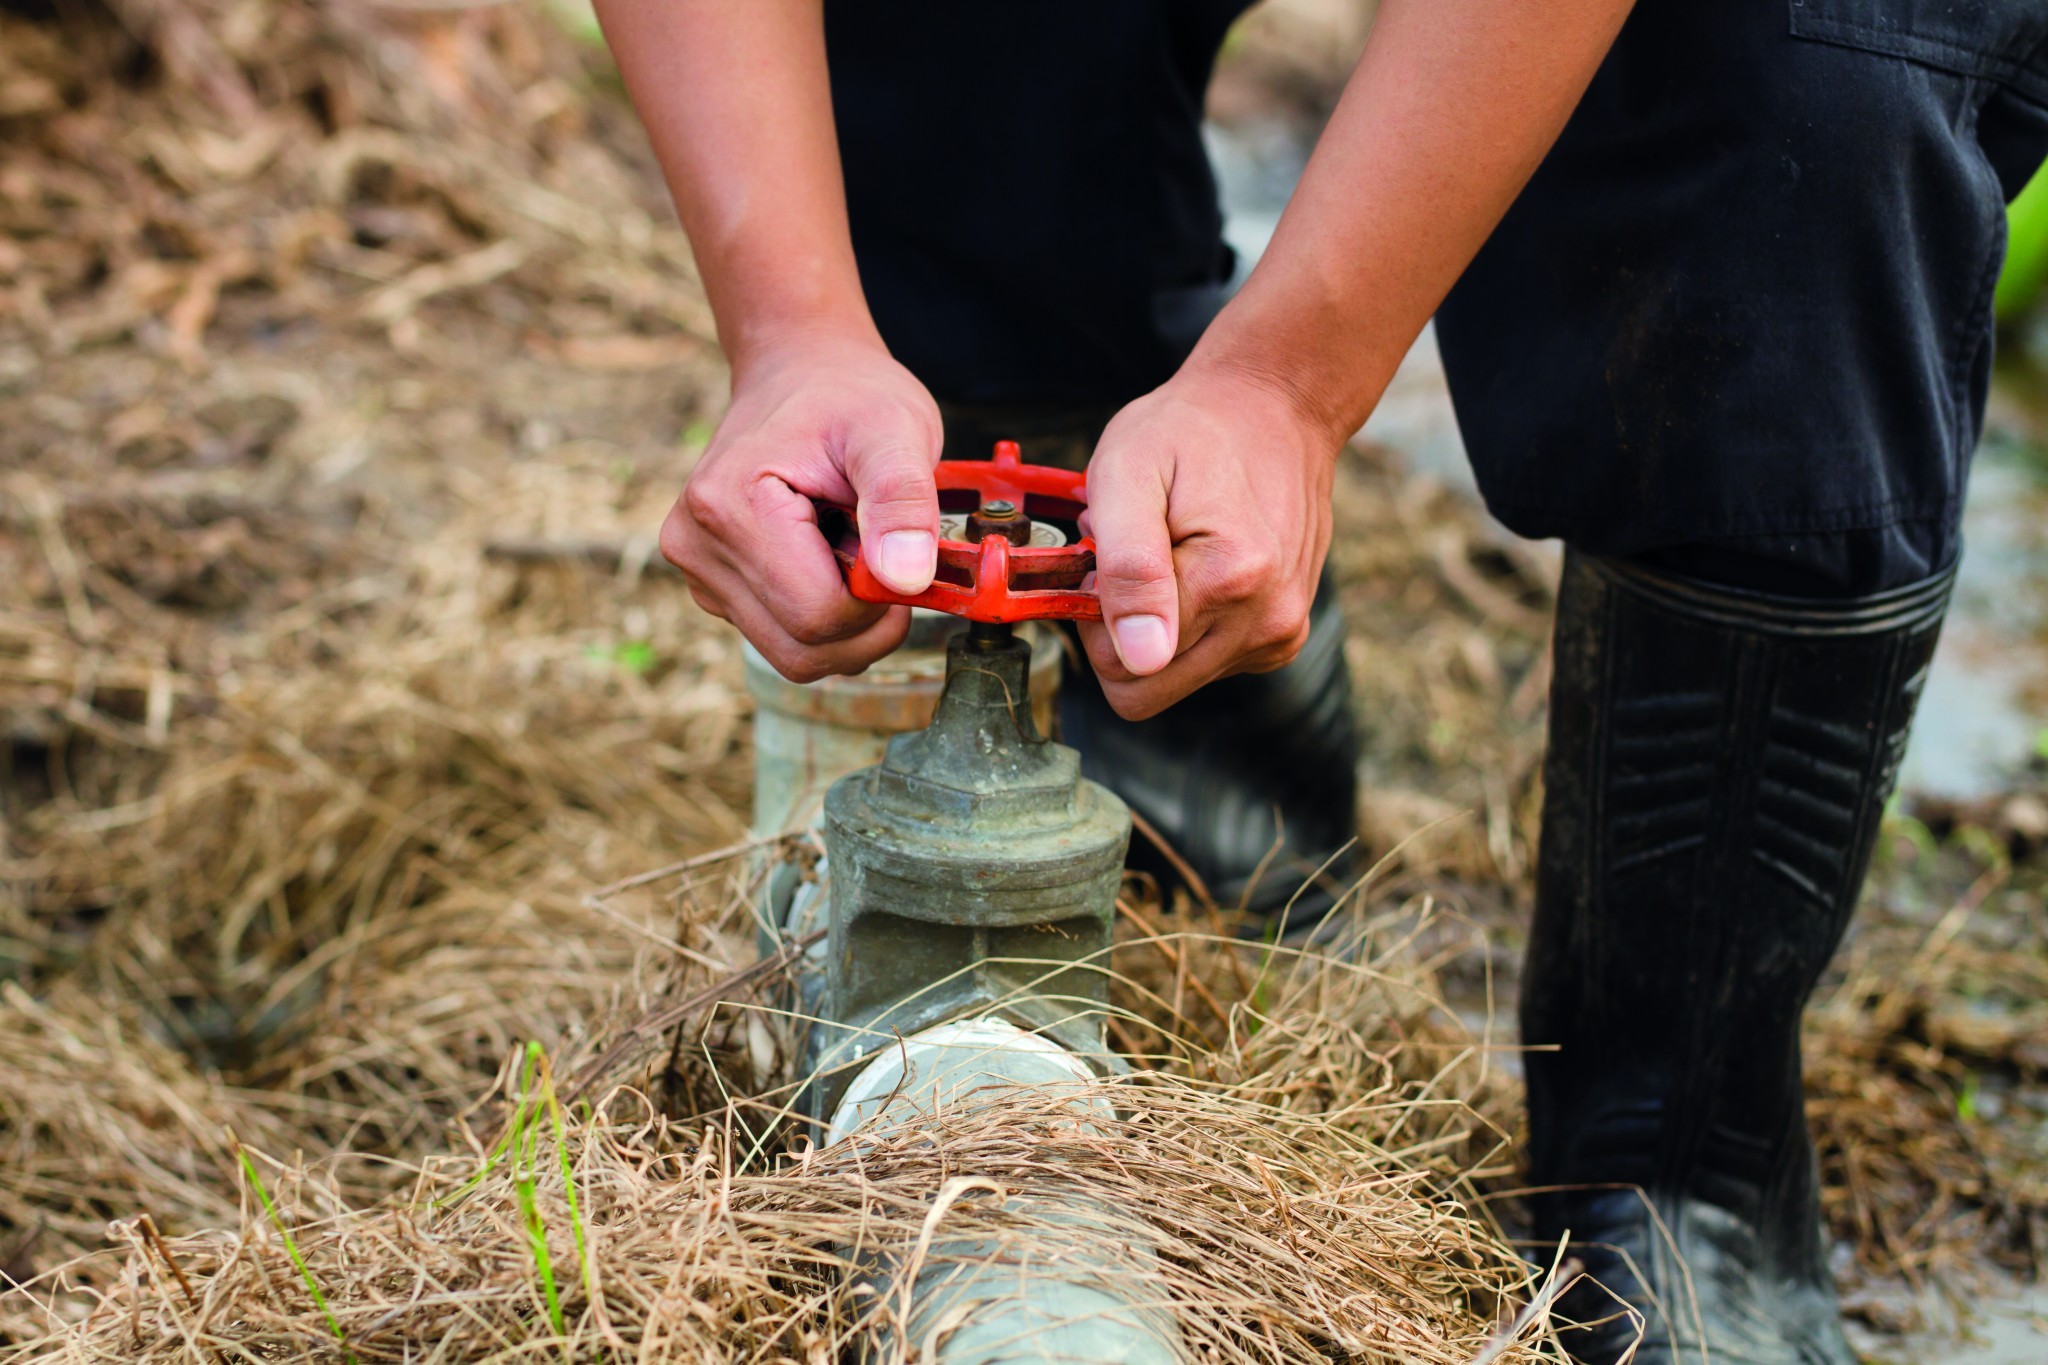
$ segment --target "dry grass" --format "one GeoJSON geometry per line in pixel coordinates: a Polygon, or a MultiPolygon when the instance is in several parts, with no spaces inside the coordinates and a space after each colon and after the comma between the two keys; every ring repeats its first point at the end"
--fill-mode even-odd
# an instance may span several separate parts
{"type": "Polygon", "coordinates": [[[1994,863],[1928,930],[1886,926],[1851,945],[1840,983],[1819,1002],[1808,1024],[1809,1111],[1821,1151],[1827,1210],[1868,1273],[1902,1276],[1916,1284],[1966,1285],[1987,1262],[2024,1278],[2039,1275],[2048,1256],[2048,1148],[2027,1105],[2048,1072],[2048,954],[2042,947],[2043,904],[2038,869],[2021,871],[2026,885],[1993,910],[1984,902],[2014,878],[2010,863],[1994,863]]]}
{"type": "MultiPolygon", "coordinates": [[[[474,1360],[524,1357],[824,1361],[901,1310],[896,1295],[876,1296],[855,1271],[877,1253],[916,1244],[940,1189],[970,1177],[983,1195],[949,1206],[947,1233],[1055,1247],[1073,1232],[1042,1228],[1018,1201],[1053,1193],[1099,1199],[1159,1252],[1149,1288],[1176,1309],[1197,1359],[1467,1362],[1493,1345],[1502,1361],[1526,1358],[1526,1345],[1497,1341],[1486,1308],[1511,1303],[1527,1273],[1458,1195],[1463,1151],[1487,1138],[1463,1096],[1485,1069],[1442,1022],[1426,981],[1375,966],[1284,954],[1245,963],[1246,998],[1228,1006],[1212,1039],[1180,1039],[1169,1064],[1109,1085],[1123,1117],[1075,1130],[1070,1097],[1021,1096],[1011,1105],[959,1114],[874,1142],[816,1150],[798,1134],[783,1152],[760,1150],[763,1120],[795,1082],[785,1063],[765,1078],[718,1046],[743,1014],[777,1035],[785,1026],[754,990],[690,1018],[679,1046],[620,1059],[616,1077],[559,1121],[526,1098],[554,1094],[543,1073],[509,1064],[502,1079],[516,1111],[497,1147],[408,1159],[375,1177],[393,1192],[366,1206],[353,1158],[252,1160],[283,1212],[271,1221],[216,1147],[210,1179],[231,1204],[223,1228],[159,1240],[132,1215],[112,1230],[125,1249],[57,1268],[11,1300],[21,1359],[182,1360],[236,1350],[255,1358],[343,1358],[329,1321],[298,1276],[299,1257],[357,1360],[474,1360]],[[689,1120],[656,1099],[681,1071],[750,1091],[689,1120]],[[553,1327],[521,1185],[533,1197],[564,1325],[553,1327]]],[[[1193,951],[1246,956],[1224,938],[1133,938],[1122,952],[1148,958],[1193,951]]],[[[236,1096],[197,1096],[191,1121],[244,1113],[236,1096]]],[[[1156,1002],[1154,987],[1131,977],[1124,989],[1156,1002]]]]}
{"type": "MultiPolygon", "coordinates": [[[[753,947],[740,858],[592,901],[590,889],[743,836],[747,734],[731,639],[694,612],[647,545],[718,380],[685,248],[648,210],[650,181],[542,17],[516,8],[404,18],[344,4],[295,10],[132,1],[119,28],[83,16],[66,29],[0,15],[0,89],[13,92],[1,178],[0,430],[10,452],[0,518],[0,713],[6,729],[6,878],[0,885],[0,1264],[22,1287],[0,1296],[0,1339],[21,1359],[821,1359],[883,1309],[841,1273],[850,1251],[917,1227],[939,1182],[965,1169],[1020,1192],[1050,1182],[1112,1198],[1163,1247],[1158,1281],[1207,1359],[1467,1360],[1482,1350],[1523,1272],[1459,1196],[1466,1149],[1499,1146],[1462,1100],[1487,1079],[1412,970],[1243,962],[1228,940],[1138,928],[1121,954],[1127,1040],[1159,1056],[1115,1128],[1061,1137],[1023,1105],[929,1144],[792,1154],[775,1106],[796,1051],[769,977],[736,978],[753,947]],[[557,1122],[528,1104],[527,1040],[579,1080],[557,1122]],[[553,1310],[529,1220],[543,1226],[553,1310]]],[[[1013,1236],[1019,1215],[976,1198],[948,1217],[1013,1236]]]]}
{"type": "MultiPolygon", "coordinates": [[[[1470,977],[1510,937],[1533,840],[1547,581],[1542,563],[1494,544],[1459,500],[1369,451],[1346,465],[1338,562],[1372,736],[1374,853],[1464,810],[1388,862],[1351,961],[1261,955],[1127,886],[1113,1034],[1145,1069],[1118,1086],[1125,1118],[1082,1137],[1030,1109],[959,1117],[946,1140],[810,1152],[780,1109],[798,1050],[771,971],[753,974],[748,858],[726,858],[595,901],[591,889],[742,839],[750,752],[733,638],[694,612],[648,539],[715,413],[721,374],[688,258],[625,120],[542,13],[126,0],[55,25],[0,10],[0,1263],[0,1355],[11,1360],[825,1359],[892,1308],[843,1274],[858,1252],[917,1231],[935,1192],[965,1172],[1019,1195],[1054,1187],[1109,1198],[1163,1248],[1156,1284],[1207,1361],[1521,1359],[1533,1335],[1487,1345],[1525,1277],[1471,1192],[1512,1178],[1513,1076],[1441,1006],[1436,968],[1470,977]],[[531,1040],[562,1074],[560,1128],[523,1063],[531,1040]],[[527,1203],[540,1220],[563,1330],[554,1327],[527,1203]]],[[[1877,1264],[1928,1266],[1977,1212],[2038,1218],[2039,1190],[1995,1202],[1982,1142],[1917,1147],[1942,1070],[1896,1065],[1972,977],[1927,972],[1921,1003],[1849,985],[1827,1015],[1820,1112],[1844,1163],[1830,1206],[1877,1264]],[[1933,1188],[1956,1217],[1910,1222],[1933,1188]]],[[[1027,1214],[992,1196],[955,1203],[946,1226],[1014,1237],[1027,1214]]],[[[1947,1023],[1940,1056],[1970,1055],[1947,1023]]]]}

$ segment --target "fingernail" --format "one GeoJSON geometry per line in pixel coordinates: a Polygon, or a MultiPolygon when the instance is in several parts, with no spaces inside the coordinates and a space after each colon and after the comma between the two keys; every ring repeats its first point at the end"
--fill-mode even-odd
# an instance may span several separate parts
{"type": "Polygon", "coordinates": [[[1171,662],[1172,649],[1166,623],[1163,618],[1155,615],[1133,615],[1120,618],[1112,624],[1111,637],[1119,658],[1125,667],[1134,674],[1145,675],[1157,672],[1171,662]]]}
{"type": "Polygon", "coordinates": [[[920,531],[897,531],[882,535],[873,569],[893,591],[906,594],[921,593],[932,585],[936,566],[936,539],[931,533],[920,531]]]}

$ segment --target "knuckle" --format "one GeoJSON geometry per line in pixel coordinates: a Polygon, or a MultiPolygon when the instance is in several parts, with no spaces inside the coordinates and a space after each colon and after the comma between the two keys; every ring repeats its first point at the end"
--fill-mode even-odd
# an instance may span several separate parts
{"type": "Polygon", "coordinates": [[[1263,671],[1271,671],[1291,664],[1300,654],[1306,641],[1306,636],[1305,632],[1282,637],[1263,651],[1261,657],[1266,660],[1263,671]]]}
{"type": "Polygon", "coordinates": [[[722,600],[703,587],[696,579],[686,579],[690,596],[699,608],[709,614],[722,620],[730,620],[730,615],[722,600]]]}
{"type": "Polygon", "coordinates": [[[689,496],[687,490],[671,509],[658,532],[657,545],[664,559],[694,581],[705,577],[718,561],[706,528],[691,513],[686,503],[689,496]]]}
{"type": "Polygon", "coordinates": [[[930,483],[936,455],[936,442],[928,448],[918,425],[904,422],[900,413],[871,412],[848,423],[847,472],[860,483],[880,488],[903,483],[930,483]]]}
{"type": "Polygon", "coordinates": [[[808,650],[779,647],[772,653],[763,650],[764,656],[787,681],[799,684],[814,683],[830,675],[831,670],[816,653],[808,650]]]}
{"type": "Polygon", "coordinates": [[[1263,646],[1287,648],[1290,658],[1304,646],[1308,633],[1308,617],[1307,604],[1298,593],[1289,592],[1282,595],[1270,604],[1262,616],[1258,642],[1263,646]]]}
{"type": "Polygon", "coordinates": [[[688,532],[681,515],[673,510],[661,526],[658,539],[659,551],[668,563],[687,574],[690,567],[691,551],[688,532]]]}
{"type": "Polygon", "coordinates": [[[1148,587],[1173,578],[1173,564],[1170,554],[1157,548],[1145,546],[1120,546],[1098,551],[1096,566],[1098,584],[1106,584],[1115,590],[1148,587]]]}
{"type": "Polygon", "coordinates": [[[1226,560],[1218,574],[1217,593],[1222,600],[1237,602],[1249,600],[1265,592],[1270,588],[1277,565],[1277,557],[1269,549],[1249,548],[1235,553],[1226,560]]]}
{"type": "Polygon", "coordinates": [[[802,618],[787,624],[785,628],[793,640],[799,644],[811,648],[817,648],[835,643],[844,638],[846,633],[839,623],[828,616],[819,614],[808,614],[802,618]]]}
{"type": "Polygon", "coordinates": [[[1153,696],[1129,687],[1105,687],[1105,694],[1111,707],[1122,720],[1135,722],[1149,719],[1163,709],[1161,702],[1153,696]]]}
{"type": "Polygon", "coordinates": [[[696,477],[685,485],[680,502],[681,513],[691,522],[716,536],[731,520],[729,494],[712,480],[696,477]]]}
{"type": "Polygon", "coordinates": [[[1106,630],[1098,624],[1086,623],[1078,633],[1080,641],[1080,651],[1101,686],[1106,687],[1113,682],[1124,681],[1130,676],[1124,672],[1106,630]]]}
{"type": "Polygon", "coordinates": [[[879,514],[895,520],[914,519],[920,522],[926,520],[935,508],[937,500],[936,488],[928,473],[898,468],[873,479],[860,490],[861,507],[870,514],[879,514]]]}

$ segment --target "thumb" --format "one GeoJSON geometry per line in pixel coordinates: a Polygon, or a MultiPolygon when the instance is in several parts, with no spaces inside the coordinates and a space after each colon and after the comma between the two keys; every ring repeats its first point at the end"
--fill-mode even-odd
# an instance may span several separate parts
{"type": "Polygon", "coordinates": [[[1153,464],[1104,459],[1099,451],[1088,473],[1089,524],[1097,544],[1095,582],[1111,642],[1120,662],[1130,673],[1142,676],[1158,672],[1171,662],[1177,652],[1179,596],[1167,518],[1168,498],[1163,471],[1153,464]]]}
{"type": "Polygon", "coordinates": [[[936,446],[904,439],[856,440],[846,454],[844,472],[853,489],[863,555],[870,569],[892,590],[906,595],[920,593],[930,587],[935,575],[939,510],[933,468],[939,455],[936,446]]]}

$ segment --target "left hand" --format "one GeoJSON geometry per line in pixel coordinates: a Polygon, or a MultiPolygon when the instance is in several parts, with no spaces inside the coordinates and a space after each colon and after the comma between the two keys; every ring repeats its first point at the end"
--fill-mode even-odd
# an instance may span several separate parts
{"type": "Polygon", "coordinates": [[[1237,673],[1275,670],[1292,660],[1307,640],[1309,611],[1331,534],[1331,494],[1336,457],[1348,433],[1334,434],[1306,416],[1300,404],[1274,384],[1229,370],[1185,368],[1167,384],[1124,408],[1108,426],[1087,468],[1090,508],[1084,524],[1097,541],[1096,585],[1105,621],[1081,625],[1082,639],[1112,708],[1129,720],[1151,716],[1212,680],[1237,673]]]}

